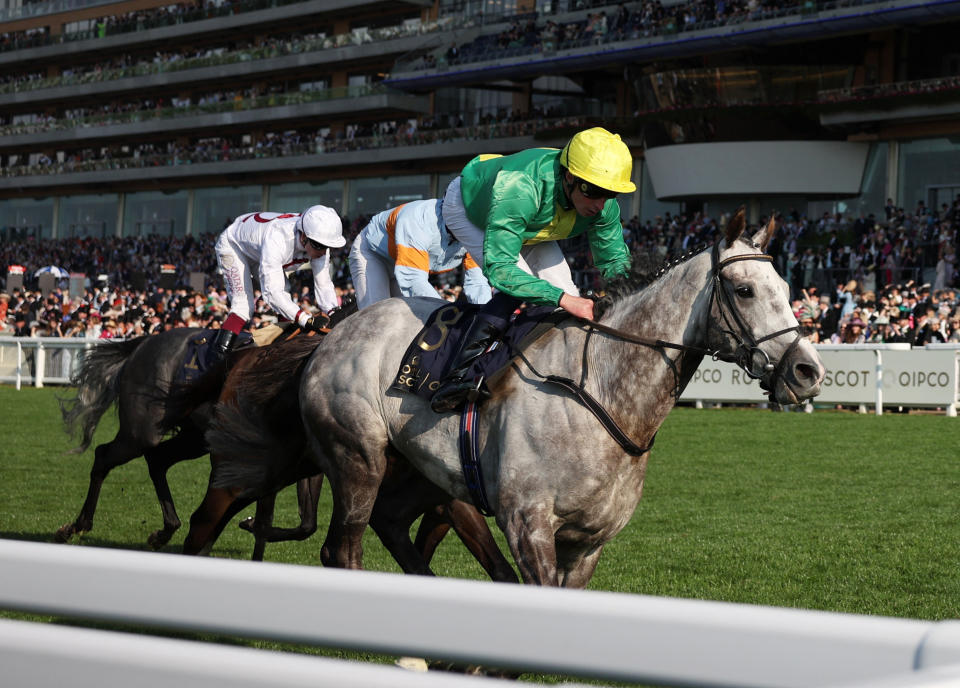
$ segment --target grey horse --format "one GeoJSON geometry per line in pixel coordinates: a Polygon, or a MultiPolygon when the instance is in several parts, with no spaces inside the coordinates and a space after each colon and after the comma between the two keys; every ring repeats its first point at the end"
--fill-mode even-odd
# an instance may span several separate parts
{"type": "MultiPolygon", "coordinates": [[[[773,220],[749,239],[743,237],[745,221],[742,209],[730,220],[721,243],[668,267],[647,288],[628,290],[613,301],[597,326],[571,318],[536,341],[492,387],[492,396],[480,409],[478,434],[484,485],[498,526],[502,529],[525,583],[583,588],[590,581],[604,545],[626,525],[640,500],[652,439],[705,355],[712,354],[736,361],[763,384],[778,403],[795,404],[818,395],[825,371],[812,344],[801,338],[784,283],[763,252],[776,228],[773,220]],[[635,449],[629,452],[574,395],[543,380],[547,374],[574,379],[603,407],[635,449]]],[[[436,305],[436,301],[390,299],[363,311],[327,336],[305,367],[300,388],[301,411],[315,459],[330,479],[334,495],[334,512],[320,557],[325,565],[362,568],[362,540],[390,451],[400,453],[433,482],[454,497],[469,501],[458,456],[459,413],[436,415],[422,398],[390,390],[406,343],[413,340],[436,305]]]]}

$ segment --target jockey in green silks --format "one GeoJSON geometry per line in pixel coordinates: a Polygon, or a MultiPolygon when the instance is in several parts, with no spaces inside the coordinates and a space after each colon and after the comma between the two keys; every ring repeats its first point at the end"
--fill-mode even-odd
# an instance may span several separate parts
{"type": "Polygon", "coordinates": [[[500,292],[484,308],[462,342],[448,375],[430,403],[436,412],[450,411],[483,393],[482,382],[467,376],[471,363],[505,327],[510,315],[521,300],[536,305],[556,305],[577,317],[593,319],[593,301],[580,296],[557,240],[586,233],[595,265],[607,279],[629,272],[631,257],[623,239],[617,194],[633,192],[631,153],[619,136],[598,127],[577,133],[562,150],[545,148],[529,149],[509,156],[481,155],[470,161],[446,191],[442,210],[448,229],[463,244],[482,269],[490,284],[500,292]]]}

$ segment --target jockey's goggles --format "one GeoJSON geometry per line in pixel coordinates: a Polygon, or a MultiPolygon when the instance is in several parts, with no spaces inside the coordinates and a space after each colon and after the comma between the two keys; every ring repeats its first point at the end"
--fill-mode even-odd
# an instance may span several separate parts
{"type": "Polygon", "coordinates": [[[617,197],[617,192],[605,189],[579,178],[575,178],[574,184],[583,196],[589,199],[610,199],[617,197]]]}
{"type": "Polygon", "coordinates": [[[307,243],[313,248],[318,251],[325,251],[328,247],[304,235],[307,243]]]}

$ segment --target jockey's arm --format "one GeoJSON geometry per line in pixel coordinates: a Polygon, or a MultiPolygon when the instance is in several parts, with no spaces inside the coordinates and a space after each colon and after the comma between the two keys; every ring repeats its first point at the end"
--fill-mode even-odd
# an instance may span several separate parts
{"type": "Polygon", "coordinates": [[[409,206],[400,211],[395,228],[396,252],[394,270],[394,276],[403,297],[420,297],[441,298],[429,280],[431,263],[430,252],[431,245],[439,241],[439,229],[433,217],[426,218],[418,214],[407,212],[409,206]]]}
{"type": "Polygon", "coordinates": [[[310,262],[314,278],[314,298],[317,305],[323,313],[328,313],[340,305],[330,273],[329,249],[319,258],[310,262]]]}
{"type": "Polygon", "coordinates": [[[601,216],[588,233],[588,238],[594,265],[607,280],[629,273],[631,262],[630,252],[623,238],[623,231],[619,208],[616,200],[610,199],[605,204],[601,216]]]}
{"type": "Polygon", "coordinates": [[[441,298],[436,289],[429,281],[429,270],[401,263],[399,255],[394,271],[395,278],[397,282],[402,296],[406,298],[421,296],[422,297],[441,298]]]}
{"type": "Polygon", "coordinates": [[[268,240],[261,250],[261,259],[259,269],[259,278],[264,299],[282,319],[294,321],[302,327],[309,318],[310,314],[300,309],[287,290],[287,284],[284,269],[284,259],[289,256],[284,254],[283,248],[268,240]]]}
{"type": "Polygon", "coordinates": [[[483,304],[489,301],[492,297],[491,288],[480,267],[472,258],[469,253],[463,259],[464,275],[463,291],[468,301],[475,304],[483,304]]]}

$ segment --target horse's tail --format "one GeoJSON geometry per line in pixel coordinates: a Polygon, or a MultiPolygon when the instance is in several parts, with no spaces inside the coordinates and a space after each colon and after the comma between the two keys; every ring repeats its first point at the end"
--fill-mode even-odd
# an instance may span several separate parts
{"type": "Polygon", "coordinates": [[[146,340],[146,336],[120,342],[111,342],[100,344],[87,352],[81,365],[71,379],[71,385],[76,386],[76,395],[71,398],[59,398],[58,401],[67,434],[73,436],[79,429],[80,445],[70,451],[73,453],[81,453],[89,447],[95,429],[104,412],[115,400],[118,394],[119,380],[125,364],[134,351],[146,340]]]}
{"type": "Polygon", "coordinates": [[[236,397],[234,401],[219,404],[205,436],[211,453],[230,459],[219,462],[214,469],[211,484],[217,488],[240,487],[256,488],[270,484],[300,459],[306,446],[306,435],[300,418],[299,387],[304,366],[321,339],[314,337],[296,337],[269,347],[258,366],[240,373],[236,385],[236,397]]]}

